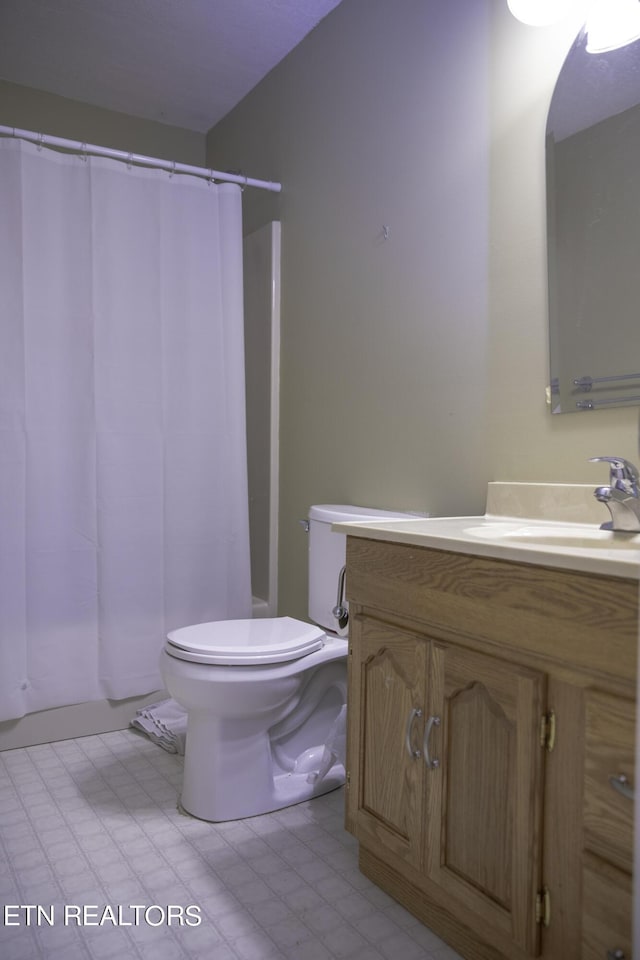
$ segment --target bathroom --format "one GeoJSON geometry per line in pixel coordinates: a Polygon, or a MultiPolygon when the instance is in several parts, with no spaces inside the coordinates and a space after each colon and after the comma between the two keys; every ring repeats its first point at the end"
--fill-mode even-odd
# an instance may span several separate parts
{"type": "MultiPolygon", "coordinates": [[[[243,199],[246,234],[273,220],[282,223],[279,551],[279,612],[306,616],[306,538],[298,522],[315,502],[357,503],[442,516],[483,513],[488,480],[604,483],[590,457],[614,452],[634,460],[638,454],[638,416],[636,408],[591,411],[584,415],[551,417],[547,404],[547,291],[544,132],[551,93],[577,26],[569,19],[549,28],[527,28],[512,17],[503,0],[345,0],[213,130],[204,135],[119,114],[1,81],[2,123],[226,170],[237,169],[284,184],[282,195],[246,190],[243,199]]],[[[72,708],[62,719],[55,740],[82,735],[89,723],[85,708],[72,708]]],[[[114,730],[112,712],[97,704],[97,723],[114,730]]],[[[120,729],[127,726],[130,706],[118,716],[120,729]]]]}

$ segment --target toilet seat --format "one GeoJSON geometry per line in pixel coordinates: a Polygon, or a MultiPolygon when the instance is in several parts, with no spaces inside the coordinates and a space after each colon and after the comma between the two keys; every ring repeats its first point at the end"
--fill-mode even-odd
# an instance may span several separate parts
{"type": "Polygon", "coordinates": [[[317,626],[289,617],[218,621],[192,625],[169,632],[166,648],[168,654],[176,658],[199,663],[225,665],[245,665],[270,664],[299,659],[320,649],[326,638],[324,631],[317,626]]]}

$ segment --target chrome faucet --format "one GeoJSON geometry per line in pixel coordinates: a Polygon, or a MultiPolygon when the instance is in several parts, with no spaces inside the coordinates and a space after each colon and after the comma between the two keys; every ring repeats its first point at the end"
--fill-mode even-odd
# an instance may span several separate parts
{"type": "Polygon", "coordinates": [[[594,494],[595,498],[606,505],[611,515],[611,521],[602,524],[600,529],[607,529],[620,532],[640,532],[640,495],[638,487],[639,477],[638,469],[631,463],[623,458],[615,457],[594,457],[589,462],[607,462],[610,466],[610,484],[606,486],[600,486],[595,489],[594,494]]]}

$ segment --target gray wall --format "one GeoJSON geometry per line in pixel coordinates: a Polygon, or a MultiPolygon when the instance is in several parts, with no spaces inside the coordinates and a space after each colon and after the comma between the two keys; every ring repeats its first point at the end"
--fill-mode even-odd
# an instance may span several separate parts
{"type": "Polygon", "coordinates": [[[280,198],[257,191],[245,192],[246,230],[274,218],[282,219],[282,310],[280,612],[303,616],[306,608],[306,539],[296,521],[311,503],[333,501],[425,511],[441,515],[483,512],[487,480],[603,482],[603,472],[585,459],[613,451],[632,459],[637,456],[637,411],[616,409],[553,418],[546,407],[547,341],[544,138],[547,111],[555,80],[578,25],[531,29],[515,21],[500,0],[345,0],[207,136],[207,164],[284,183],[280,198]]]}
{"type": "Polygon", "coordinates": [[[195,165],[204,165],[206,144],[204,135],[193,131],[135,117],[126,114],[91,106],[72,100],[0,80],[0,124],[84,142],[195,165]]]}

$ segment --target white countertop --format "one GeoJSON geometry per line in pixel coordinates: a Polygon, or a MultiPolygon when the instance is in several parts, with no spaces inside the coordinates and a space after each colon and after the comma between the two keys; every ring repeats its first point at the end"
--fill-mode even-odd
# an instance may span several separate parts
{"type": "Polygon", "coordinates": [[[640,580],[640,534],[625,534],[600,529],[600,523],[608,519],[608,514],[601,504],[592,503],[594,485],[490,483],[487,501],[488,513],[478,516],[452,517],[410,517],[403,519],[339,523],[332,525],[334,531],[369,539],[382,540],[499,559],[640,580]]]}

